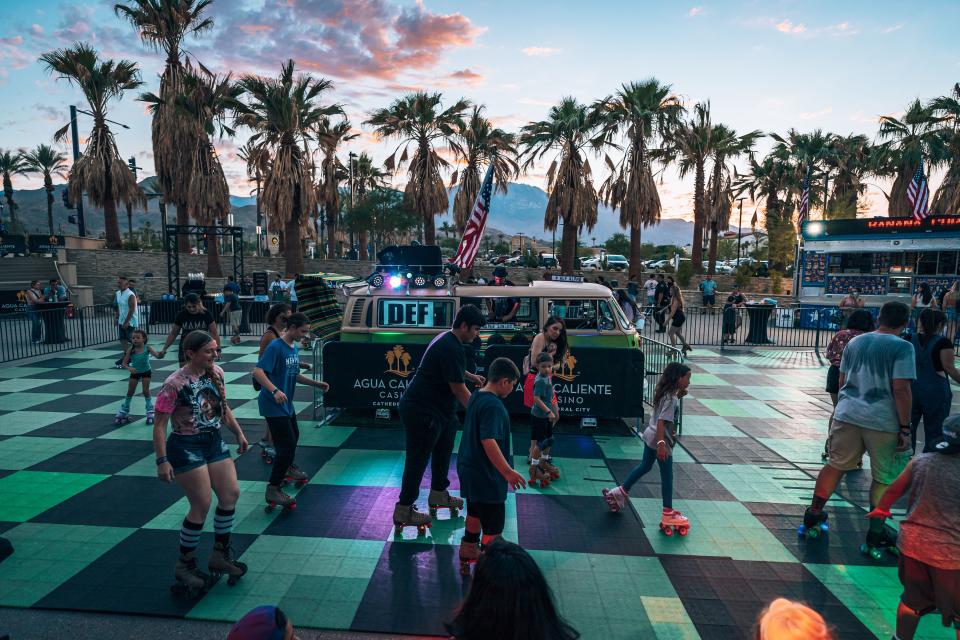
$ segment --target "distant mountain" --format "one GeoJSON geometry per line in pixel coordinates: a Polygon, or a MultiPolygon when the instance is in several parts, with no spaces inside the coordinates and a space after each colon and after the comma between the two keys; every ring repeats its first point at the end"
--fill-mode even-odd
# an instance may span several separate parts
{"type": "MultiPolygon", "coordinates": [[[[492,199],[488,231],[492,235],[510,235],[522,233],[528,237],[538,238],[545,245],[551,244],[552,234],[543,231],[543,218],[548,196],[540,187],[517,183],[511,183],[507,194],[496,193],[492,199]]],[[[14,198],[18,205],[17,218],[25,222],[30,232],[46,233],[46,195],[43,188],[29,190],[15,189],[14,198]]],[[[692,240],[693,223],[680,219],[665,219],[658,225],[642,230],[642,240],[646,243],[687,245],[692,240]]],[[[256,222],[256,197],[230,196],[235,225],[243,226],[250,234],[254,233],[256,222]]],[[[592,237],[601,243],[615,233],[626,232],[619,227],[617,213],[601,205],[596,228],[590,233],[584,231],[580,237],[589,242],[592,237]]],[[[62,227],[64,233],[75,234],[77,227],[67,222],[67,216],[75,214],[75,210],[68,210],[63,206],[60,194],[65,185],[55,185],[54,220],[55,229],[62,227]]],[[[152,228],[159,229],[161,222],[157,199],[148,200],[148,211],[135,210],[133,216],[134,227],[138,228],[149,222],[152,228]]],[[[85,202],[85,220],[88,234],[97,235],[104,230],[102,211],[85,202]]],[[[118,212],[121,234],[127,233],[126,211],[122,206],[118,212]]],[[[453,223],[450,212],[437,218],[437,227],[446,222],[453,223]]],[[[168,222],[173,222],[175,210],[168,206],[168,222]]],[[[451,190],[449,197],[451,209],[455,191],[451,190]]],[[[4,208],[3,217],[9,220],[9,214],[4,208]]]]}

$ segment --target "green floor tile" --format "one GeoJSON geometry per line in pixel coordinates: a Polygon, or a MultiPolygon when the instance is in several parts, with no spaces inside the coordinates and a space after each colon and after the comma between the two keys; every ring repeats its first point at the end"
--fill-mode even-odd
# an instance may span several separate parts
{"type": "MultiPolygon", "coordinates": [[[[280,509],[266,514],[264,497],[267,482],[249,481],[239,480],[241,494],[236,506],[234,531],[238,533],[251,534],[261,534],[281,513],[280,509]]],[[[184,497],[146,524],[142,528],[180,530],[183,519],[189,510],[189,501],[184,497]]],[[[205,530],[212,532],[216,501],[215,495],[204,525],[205,530]]],[[[288,486],[283,490],[290,495],[296,495],[296,488],[288,486]]],[[[156,475],[156,469],[154,465],[153,475],[156,475]]]]}
{"type": "Polygon", "coordinates": [[[705,363],[696,365],[708,373],[720,376],[727,375],[761,375],[755,370],[740,364],[722,364],[705,363]]]}
{"type": "MultiPolygon", "coordinates": [[[[0,420],[0,435],[15,436],[22,435],[60,421],[78,415],[72,412],[13,411],[2,416],[0,420]]],[[[0,443],[0,468],[23,468],[21,467],[6,467],[2,465],[3,454],[2,443],[0,443]]],[[[67,408],[68,402],[63,407],[67,408]]]]}
{"type": "Polygon", "coordinates": [[[641,518],[646,535],[657,554],[730,557],[737,560],[758,560],[774,562],[797,562],[796,558],[741,503],[698,500],[674,500],[674,507],[690,519],[690,530],[687,536],[667,536],[658,529],[662,513],[662,503],[660,499],[630,498],[641,518]]]}
{"type": "Polygon", "coordinates": [[[725,417],[785,418],[785,415],[771,408],[764,402],[757,400],[745,400],[741,399],[733,400],[709,399],[700,399],[699,402],[718,415],[725,417]]]}
{"type": "Polygon", "coordinates": [[[316,421],[298,420],[300,428],[300,433],[299,446],[309,446],[339,448],[350,436],[355,431],[355,427],[345,427],[329,425],[319,425],[316,421]]]}
{"type": "MultiPolygon", "coordinates": [[[[233,402],[230,403],[234,416],[238,419],[258,419],[262,420],[262,416],[260,415],[258,402],[255,400],[249,400],[241,403],[235,403],[240,406],[234,406],[233,402]]],[[[310,402],[295,401],[293,406],[298,414],[302,411],[310,406],[310,402]]]]}
{"type": "Polygon", "coordinates": [[[188,617],[193,618],[232,621],[241,617],[251,608],[266,601],[277,603],[299,626],[344,629],[349,627],[362,599],[366,586],[376,567],[385,542],[285,536],[261,536],[238,558],[248,565],[248,573],[232,588],[222,581],[189,612],[188,617]]]}
{"type": "MultiPolygon", "coordinates": [[[[68,407],[69,396],[65,394],[49,393],[22,392],[18,393],[8,394],[0,398],[0,410],[7,411],[18,411],[42,404],[60,399],[64,399],[64,407],[68,407]]],[[[6,424],[0,425],[0,434],[3,434],[3,429],[6,424]]]]}
{"type": "Polygon", "coordinates": [[[701,386],[707,387],[728,386],[731,384],[721,377],[713,374],[696,371],[691,378],[691,383],[693,390],[701,386]]]}
{"type": "MultiPolygon", "coordinates": [[[[41,462],[88,441],[90,438],[46,438],[27,436],[17,436],[0,441],[0,469],[15,470],[25,469],[41,462]]],[[[3,416],[4,421],[11,416],[3,416]]]]}
{"type": "Polygon", "coordinates": [[[405,455],[403,451],[386,450],[382,451],[345,449],[337,452],[320,470],[311,480],[311,484],[323,484],[349,486],[399,487],[402,477],[405,455]]]}
{"type": "MultiPolygon", "coordinates": [[[[78,392],[78,395],[90,395],[112,397],[116,398],[118,403],[125,397],[128,387],[128,377],[119,380],[107,381],[98,386],[78,392]]],[[[160,384],[152,384],[153,396],[160,390],[160,384]]],[[[137,385],[135,389],[135,396],[142,397],[141,386],[137,385]]]]}
{"type": "MultiPolygon", "coordinates": [[[[545,489],[528,487],[526,491],[551,495],[568,495],[595,496],[599,494],[603,488],[613,486],[614,480],[602,459],[561,458],[556,457],[552,463],[560,469],[561,478],[553,482],[545,489]]],[[[513,462],[514,468],[527,478],[529,477],[526,454],[514,455],[513,462]]]]}
{"type": "Polygon", "coordinates": [[[53,371],[54,369],[47,367],[43,367],[41,362],[38,366],[34,366],[12,367],[0,368],[0,379],[21,379],[33,375],[53,371]]]}
{"type": "Polygon", "coordinates": [[[692,415],[688,414],[683,416],[682,425],[682,435],[703,436],[746,437],[744,433],[735,427],[725,418],[721,416],[699,415],[692,415]]]}
{"type": "Polygon", "coordinates": [[[0,521],[15,522],[24,522],[55,506],[105,479],[107,475],[51,472],[20,471],[0,479],[0,521]]]}
{"type": "MultiPolygon", "coordinates": [[[[641,460],[645,444],[639,437],[631,436],[626,437],[618,436],[595,436],[594,439],[606,458],[615,459],[626,459],[641,460]]],[[[679,445],[673,449],[674,462],[694,462],[693,458],[679,445]]],[[[682,436],[679,440],[682,446],[682,436]]]]}
{"type": "Polygon", "coordinates": [[[5,532],[4,536],[12,542],[17,552],[0,564],[0,606],[29,607],[76,574],[135,531],[131,528],[100,527],[56,524],[23,523],[5,532]]]}
{"type": "MultiPolygon", "coordinates": [[[[789,468],[756,467],[747,465],[734,465],[706,464],[702,466],[707,470],[740,502],[765,502],[808,505],[813,492],[815,478],[797,469],[789,468]]],[[[846,501],[834,495],[830,500],[831,506],[851,506],[846,501]]]]}
{"type": "Polygon", "coordinates": [[[11,393],[25,391],[33,388],[50,384],[52,380],[46,379],[40,379],[18,378],[16,379],[8,379],[0,380],[0,393],[11,393]]]}
{"type": "Polygon", "coordinates": [[[764,386],[745,386],[739,387],[740,390],[747,393],[758,400],[766,401],[807,402],[815,400],[813,397],[797,388],[779,386],[768,385],[764,386]]]}

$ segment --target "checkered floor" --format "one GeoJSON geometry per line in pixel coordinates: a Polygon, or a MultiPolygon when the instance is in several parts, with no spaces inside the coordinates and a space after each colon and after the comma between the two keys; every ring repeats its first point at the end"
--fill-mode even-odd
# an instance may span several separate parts
{"type": "MultiPolygon", "coordinates": [[[[233,545],[250,572],[233,588],[222,582],[198,602],[177,599],[169,593],[180,522],[188,507],[178,488],[156,481],[150,429],[143,420],[143,398],[133,400],[134,423],[118,428],[111,421],[126,387],[125,373],[112,368],[112,348],[64,354],[33,364],[0,368],[0,533],[14,542],[16,553],[0,564],[0,606],[119,612],[232,621],[257,604],[278,603],[300,627],[438,635],[469,584],[459,575],[456,557],[464,520],[439,519],[425,538],[394,539],[390,518],[403,471],[403,436],[398,429],[381,426],[316,426],[308,420],[309,392],[300,390],[302,432],[297,462],[312,478],[298,494],[297,512],[265,514],[262,498],[269,469],[255,450],[236,459],[242,489],[233,545]]],[[[633,510],[611,515],[600,496],[600,488],[622,481],[641,455],[642,444],[624,430],[621,435],[582,435],[572,428],[558,436],[554,452],[564,477],[546,490],[530,489],[508,496],[506,537],[528,548],[546,575],[562,612],[586,638],[746,638],[762,604],[779,595],[804,601],[823,613],[841,638],[891,637],[899,587],[893,559],[875,562],[857,552],[864,535],[868,471],[849,473],[830,507],[832,528],[825,540],[798,541],[795,530],[811,494],[830,408],[823,386],[825,371],[810,354],[796,351],[712,352],[698,348],[691,359],[694,375],[675,466],[675,505],[692,519],[690,536],[666,538],[659,531],[659,479],[655,468],[633,491],[633,510]]],[[[224,350],[229,398],[251,441],[263,434],[249,375],[257,346],[246,343],[224,350]]],[[[918,638],[948,638],[952,635],[931,618],[924,620],[918,638]]],[[[525,452],[529,435],[522,424],[515,425],[515,452],[525,452]]],[[[200,547],[203,558],[213,542],[209,522],[200,547]]],[[[155,387],[175,364],[156,366],[155,387]]]]}

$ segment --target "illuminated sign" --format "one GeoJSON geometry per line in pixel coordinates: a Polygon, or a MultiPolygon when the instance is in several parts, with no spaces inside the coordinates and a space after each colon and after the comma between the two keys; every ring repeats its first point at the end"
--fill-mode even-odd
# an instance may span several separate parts
{"type": "Polygon", "coordinates": [[[433,321],[432,302],[416,300],[409,301],[383,300],[382,326],[389,326],[424,327],[429,328],[434,326],[433,321]]]}
{"type": "Polygon", "coordinates": [[[911,217],[907,218],[888,218],[852,219],[821,221],[809,221],[803,224],[803,235],[806,239],[815,240],[823,240],[831,237],[855,235],[870,235],[903,232],[909,233],[936,232],[946,232],[955,233],[960,232],[960,214],[950,216],[934,216],[919,220],[911,217]]]}

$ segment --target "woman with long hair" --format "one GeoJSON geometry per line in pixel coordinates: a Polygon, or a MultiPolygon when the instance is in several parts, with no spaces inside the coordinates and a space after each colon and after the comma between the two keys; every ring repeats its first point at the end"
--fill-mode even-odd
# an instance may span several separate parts
{"type": "Polygon", "coordinates": [[[671,300],[669,309],[666,320],[669,324],[668,333],[672,346],[675,346],[677,338],[681,341],[683,355],[685,355],[693,349],[686,341],[681,332],[681,328],[685,322],[684,301],[680,287],[674,284],[671,288],[671,300]]]}
{"type": "Polygon", "coordinates": [[[157,473],[160,480],[170,483],[175,479],[187,497],[191,507],[180,529],[180,555],[175,567],[176,588],[192,597],[202,593],[211,585],[211,577],[198,569],[196,555],[202,529],[211,504],[211,488],[218,498],[214,521],[215,543],[207,567],[212,575],[229,575],[229,584],[234,584],[246,571],[246,564],[233,560],[230,537],[234,522],[235,508],[240,493],[236,470],[227,446],[221,436],[221,426],[225,424],[234,434],[239,445],[238,454],[247,451],[248,444],[241,428],[227,404],[223,370],[214,363],[218,344],[213,336],[203,331],[192,331],[182,342],[186,364],[167,378],[157,397],[153,439],[157,460],[157,473]],[[169,422],[171,434],[165,433],[169,422]]]}
{"type": "Polygon", "coordinates": [[[918,321],[918,331],[909,336],[915,350],[917,378],[912,382],[911,434],[913,446],[915,450],[917,431],[922,420],[924,431],[924,453],[932,451],[935,444],[942,434],[942,425],[950,412],[952,397],[949,377],[960,384],[960,375],[955,364],[955,352],[952,342],[940,334],[946,321],[946,314],[937,310],[929,308],[921,310],[918,321]]]}
{"type": "MultiPolygon", "coordinates": [[[[279,303],[270,307],[265,317],[266,327],[260,339],[258,354],[258,360],[269,344],[280,337],[286,326],[286,319],[293,313],[289,303],[279,303]]],[[[276,453],[271,433],[268,427],[265,432],[264,437],[256,443],[261,449],[261,456],[270,465],[276,457],[276,453]]],[[[261,388],[260,384],[255,378],[252,383],[255,390],[259,392],[261,388]]]]}
{"type": "Polygon", "coordinates": [[[488,640],[494,638],[505,640],[576,640],[580,634],[560,617],[554,602],[551,590],[535,561],[518,545],[497,537],[479,557],[467,596],[450,623],[445,626],[453,640],[488,640]]]}
{"type": "Polygon", "coordinates": [[[632,324],[635,323],[640,314],[639,308],[634,301],[624,289],[618,289],[615,293],[616,299],[628,321],[632,324]]]}
{"type": "Polygon", "coordinates": [[[960,279],[953,281],[951,286],[944,294],[941,304],[941,310],[946,314],[947,322],[947,338],[952,341],[956,341],[958,330],[958,320],[960,320],[960,279]]]}
{"type": "Polygon", "coordinates": [[[679,399],[686,395],[691,379],[691,368],[679,362],[671,362],[664,369],[655,389],[653,403],[654,410],[648,425],[641,434],[644,448],[640,464],[632,470],[623,484],[612,489],[603,489],[603,494],[611,510],[615,512],[622,510],[629,499],[629,491],[636,482],[652,469],[654,462],[659,465],[663,508],[660,529],[669,536],[676,530],[683,536],[689,531],[689,520],[672,507],[673,487],[672,450],[676,442],[675,421],[679,399]]]}

